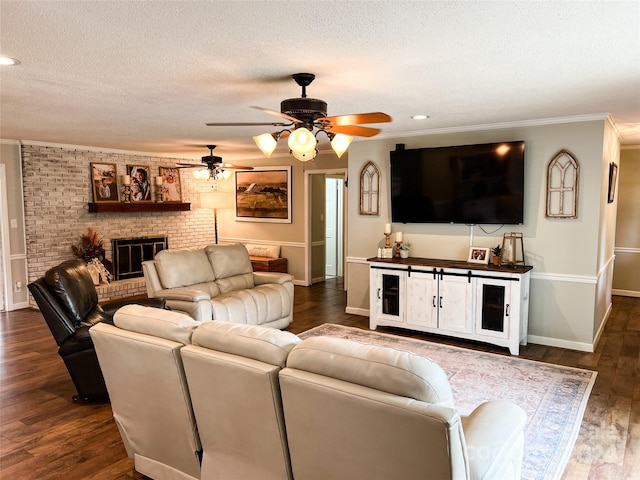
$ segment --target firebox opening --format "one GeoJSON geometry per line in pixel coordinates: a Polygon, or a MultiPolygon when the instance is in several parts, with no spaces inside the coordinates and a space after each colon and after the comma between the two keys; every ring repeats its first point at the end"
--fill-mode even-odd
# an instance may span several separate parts
{"type": "Polygon", "coordinates": [[[168,237],[145,237],[114,239],[112,240],[114,273],[114,281],[134,278],[143,276],[142,267],[142,262],[148,260],[152,260],[158,252],[168,248],[168,237]]]}

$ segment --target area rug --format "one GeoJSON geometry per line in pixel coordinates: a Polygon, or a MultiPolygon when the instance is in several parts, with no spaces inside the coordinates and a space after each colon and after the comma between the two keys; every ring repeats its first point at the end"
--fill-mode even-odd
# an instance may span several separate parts
{"type": "Polygon", "coordinates": [[[302,338],[321,335],[339,337],[413,352],[430,358],[439,364],[447,374],[453,390],[456,407],[461,415],[467,415],[483,402],[494,400],[507,400],[520,406],[527,414],[522,478],[528,480],[556,480],[560,479],[568,461],[578,433],[586,405],[596,377],[597,372],[561,366],[430,342],[333,324],[324,324],[298,335],[302,338]]]}

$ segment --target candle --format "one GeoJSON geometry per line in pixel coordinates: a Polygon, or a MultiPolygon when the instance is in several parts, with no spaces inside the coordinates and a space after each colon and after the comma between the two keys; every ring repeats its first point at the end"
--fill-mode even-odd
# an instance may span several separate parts
{"type": "Polygon", "coordinates": [[[402,232],[396,232],[395,239],[396,243],[401,243],[403,238],[402,232]]]}
{"type": "Polygon", "coordinates": [[[384,227],[384,233],[386,234],[390,234],[391,232],[391,225],[390,223],[386,223],[384,227]]]}
{"type": "Polygon", "coordinates": [[[122,177],[122,181],[123,185],[130,185],[131,179],[130,175],[123,175],[122,177]]]}
{"type": "Polygon", "coordinates": [[[162,186],[163,182],[163,178],[162,176],[159,176],[155,177],[155,184],[158,186],[162,186]]]}

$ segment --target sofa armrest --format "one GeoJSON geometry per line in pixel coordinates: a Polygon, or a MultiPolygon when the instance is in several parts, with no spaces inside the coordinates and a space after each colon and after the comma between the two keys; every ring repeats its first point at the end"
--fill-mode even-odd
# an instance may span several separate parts
{"type": "Polygon", "coordinates": [[[282,284],[293,281],[293,276],[289,274],[284,273],[270,272],[253,272],[254,285],[268,284],[271,283],[282,284]]]}
{"type": "MultiPolygon", "coordinates": [[[[527,418],[525,412],[517,405],[504,401],[493,401],[482,404],[478,407],[467,417],[462,418],[463,427],[472,479],[491,478],[508,478],[500,475],[510,471],[514,473],[521,472],[524,443],[524,428],[527,418]]],[[[509,474],[509,478],[519,478],[519,475],[513,477],[509,474]]]]}
{"type": "Polygon", "coordinates": [[[105,302],[100,304],[105,313],[111,317],[112,317],[118,309],[126,305],[135,304],[153,307],[161,309],[165,309],[165,302],[163,299],[139,298],[125,298],[123,299],[113,300],[105,302]]]}
{"type": "Polygon", "coordinates": [[[196,302],[212,299],[208,293],[201,290],[185,287],[179,287],[177,288],[165,289],[155,292],[154,297],[165,300],[176,300],[196,302]]]}

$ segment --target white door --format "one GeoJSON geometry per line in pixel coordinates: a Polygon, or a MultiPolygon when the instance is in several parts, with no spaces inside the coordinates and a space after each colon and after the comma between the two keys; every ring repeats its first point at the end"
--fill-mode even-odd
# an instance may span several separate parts
{"type": "Polygon", "coordinates": [[[439,329],[455,332],[473,333],[472,308],[473,281],[466,276],[457,276],[444,274],[440,277],[439,284],[438,300],[439,316],[439,329]]]}
{"type": "Polygon", "coordinates": [[[325,239],[325,256],[326,260],[325,273],[325,277],[338,277],[342,276],[342,236],[343,188],[344,183],[343,178],[327,177],[325,185],[326,186],[325,205],[325,216],[326,220],[325,225],[326,230],[325,239]]]}
{"type": "Polygon", "coordinates": [[[407,298],[406,323],[410,325],[438,328],[438,282],[437,277],[432,273],[412,272],[408,274],[407,283],[407,298]]]}

